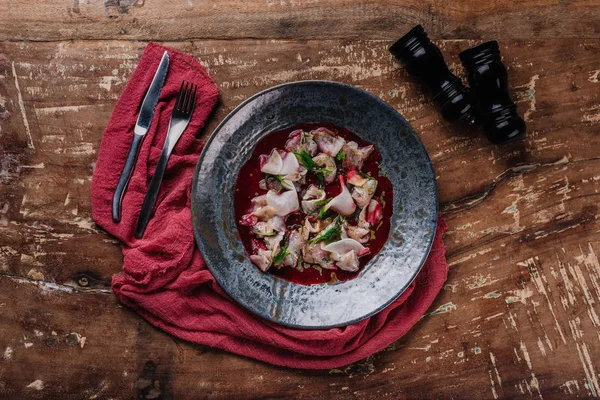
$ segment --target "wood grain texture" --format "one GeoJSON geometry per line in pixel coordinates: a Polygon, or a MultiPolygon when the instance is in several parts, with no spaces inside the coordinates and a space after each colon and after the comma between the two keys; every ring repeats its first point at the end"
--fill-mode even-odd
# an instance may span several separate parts
{"type": "Polygon", "coordinates": [[[376,39],[394,40],[420,22],[434,38],[471,39],[595,38],[600,38],[599,0],[568,1],[524,0],[516,3],[508,1],[444,0],[266,0],[259,1],[223,0],[149,1],[141,0],[42,0],[34,2],[23,0],[0,0],[0,40],[32,40],[123,39],[168,41],[223,38],[288,39],[376,39]]]}
{"type": "MultiPolygon", "coordinates": [[[[268,86],[300,79],[330,79],[357,85],[381,97],[409,120],[427,147],[437,174],[441,207],[450,223],[445,242],[451,267],[448,282],[427,315],[403,338],[382,352],[347,367],[324,371],[298,371],[275,367],[208,348],[179,341],[155,329],[116,301],[110,290],[110,276],[119,270],[122,260],[117,242],[93,225],[90,207],[90,180],[102,133],[115,103],[146,44],[132,41],[2,42],[0,50],[0,398],[205,398],[209,399],[252,398],[344,399],[403,398],[588,398],[600,395],[600,228],[598,204],[600,185],[599,129],[600,125],[600,43],[596,40],[501,41],[501,47],[509,72],[511,90],[529,125],[525,141],[500,147],[489,144],[477,130],[445,123],[420,88],[387,53],[385,40],[245,40],[176,41],[168,45],[194,55],[205,65],[221,91],[221,103],[202,135],[207,136],[221,119],[245,98],[268,86]]],[[[456,54],[476,41],[437,41],[455,73],[462,74],[456,54]]]]}

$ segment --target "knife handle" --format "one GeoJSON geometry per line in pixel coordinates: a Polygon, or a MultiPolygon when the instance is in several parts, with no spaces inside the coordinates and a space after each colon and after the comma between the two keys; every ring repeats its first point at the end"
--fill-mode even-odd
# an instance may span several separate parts
{"type": "Polygon", "coordinates": [[[135,165],[139,149],[145,135],[134,134],[132,143],[123,169],[113,196],[112,207],[112,218],[115,223],[120,222],[121,216],[121,204],[124,193],[127,187],[135,165]]]}
{"type": "Polygon", "coordinates": [[[170,152],[167,145],[165,145],[146,194],[138,220],[135,232],[135,238],[140,239],[143,237],[146,227],[151,216],[160,188],[163,177],[168,163],[170,152]]]}

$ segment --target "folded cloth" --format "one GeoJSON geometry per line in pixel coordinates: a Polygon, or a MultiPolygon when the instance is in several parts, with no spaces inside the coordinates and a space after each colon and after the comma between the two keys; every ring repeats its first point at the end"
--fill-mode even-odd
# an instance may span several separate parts
{"type": "Polygon", "coordinates": [[[191,223],[190,196],[193,171],[202,147],[195,135],[203,126],[217,100],[217,88],[201,65],[189,56],[168,49],[171,60],[169,72],[157,106],[154,119],[143,144],[123,202],[121,223],[115,224],[110,217],[112,196],[127,155],[139,107],[165,48],[152,42],[147,48],[117,104],[104,134],[92,181],[92,208],[94,221],[121,241],[124,258],[123,271],[113,277],[113,291],[122,303],[134,310],[155,326],[184,340],[221,349],[281,366],[312,369],[335,368],[357,361],[384,348],[400,338],[422,317],[443,285],[448,272],[442,235],[446,228],[445,220],[440,216],[437,232],[429,258],[413,283],[394,303],[374,316],[349,326],[324,330],[299,330],[278,325],[251,314],[226,295],[215,280],[196,246],[191,223]],[[159,157],[168,127],[170,114],[182,79],[199,84],[197,105],[190,124],[171,156],[154,211],[142,241],[134,239],[134,230],[146,190],[159,157]]]}

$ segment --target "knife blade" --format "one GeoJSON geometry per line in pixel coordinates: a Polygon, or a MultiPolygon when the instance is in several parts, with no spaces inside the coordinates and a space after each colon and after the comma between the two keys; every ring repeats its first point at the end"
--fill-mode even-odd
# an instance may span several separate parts
{"type": "Polygon", "coordinates": [[[120,222],[121,216],[121,207],[122,199],[127,187],[136,162],[138,152],[142,142],[151,124],[160,93],[165,81],[169,66],[169,56],[166,50],[162,57],[154,77],[142,103],[136,124],[134,130],[133,138],[125,164],[121,174],[113,196],[112,207],[112,218],[115,223],[120,222]]]}

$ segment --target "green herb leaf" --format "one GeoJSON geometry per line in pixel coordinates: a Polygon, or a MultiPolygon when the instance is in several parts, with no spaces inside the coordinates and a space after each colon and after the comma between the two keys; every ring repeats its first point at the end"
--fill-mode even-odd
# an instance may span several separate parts
{"type": "Polygon", "coordinates": [[[336,158],[338,161],[342,161],[346,156],[344,152],[340,150],[336,156],[336,158]]]}
{"type": "Polygon", "coordinates": [[[282,247],[279,252],[273,259],[274,266],[275,265],[277,265],[281,263],[287,255],[289,253],[289,249],[286,247],[282,247]]]}
{"type": "Polygon", "coordinates": [[[333,172],[332,170],[326,169],[322,168],[324,169],[315,169],[314,172],[318,174],[329,174],[333,172]]]}
{"type": "Polygon", "coordinates": [[[301,134],[301,144],[305,144],[306,140],[307,135],[308,137],[307,133],[303,132],[301,134]]]}
{"type": "Polygon", "coordinates": [[[372,180],[376,179],[372,177],[372,176],[365,172],[361,171],[359,171],[359,172],[363,178],[371,180],[372,180]]]}
{"type": "Polygon", "coordinates": [[[304,150],[303,149],[300,153],[294,152],[295,156],[297,157],[299,161],[307,170],[311,170],[316,169],[317,165],[312,159],[310,155],[304,150]]]}
{"type": "Polygon", "coordinates": [[[315,202],[315,205],[321,207],[319,206],[323,206],[329,203],[332,199],[333,198],[325,198],[327,199],[320,200],[315,202]]]}
{"type": "Polygon", "coordinates": [[[265,174],[265,181],[269,182],[267,181],[270,179],[275,179],[280,183],[281,187],[281,188],[275,190],[279,192],[282,189],[292,189],[294,185],[290,186],[282,176],[269,174],[265,174]]]}
{"type": "Polygon", "coordinates": [[[324,219],[325,215],[329,210],[327,210],[326,211],[325,206],[322,206],[319,211],[318,216],[319,219],[324,219]]]}
{"type": "Polygon", "coordinates": [[[315,174],[320,186],[323,187],[327,186],[326,185],[325,179],[323,174],[321,173],[317,173],[315,174]]]}
{"type": "Polygon", "coordinates": [[[276,236],[277,234],[277,232],[273,232],[269,233],[256,233],[259,235],[263,237],[269,237],[276,236]]]}
{"type": "Polygon", "coordinates": [[[283,184],[284,180],[281,176],[277,175],[267,174],[265,174],[265,179],[273,178],[278,180],[279,182],[283,184]]]}
{"type": "Polygon", "coordinates": [[[311,264],[312,268],[318,271],[321,276],[322,276],[323,269],[317,264],[311,264]]]}
{"type": "Polygon", "coordinates": [[[322,241],[328,243],[341,239],[341,228],[337,219],[335,222],[331,224],[328,228],[319,235],[310,241],[311,245],[312,244],[322,241]]]}

